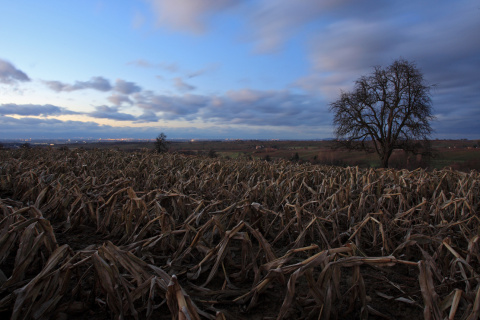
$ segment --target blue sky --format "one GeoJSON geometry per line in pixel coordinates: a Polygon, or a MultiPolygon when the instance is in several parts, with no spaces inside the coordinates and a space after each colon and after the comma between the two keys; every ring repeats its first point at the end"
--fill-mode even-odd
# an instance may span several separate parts
{"type": "Polygon", "coordinates": [[[45,1],[0,1],[0,138],[152,138],[164,131],[169,138],[258,138],[307,139],[333,137],[332,116],[328,111],[329,104],[339,96],[340,90],[351,90],[355,80],[371,71],[374,65],[386,66],[401,57],[416,62],[428,83],[437,85],[432,92],[434,115],[434,138],[480,138],[480,36],[480,2],[472,0],[447,1],[313,0],[226,0],[45,1]]]}

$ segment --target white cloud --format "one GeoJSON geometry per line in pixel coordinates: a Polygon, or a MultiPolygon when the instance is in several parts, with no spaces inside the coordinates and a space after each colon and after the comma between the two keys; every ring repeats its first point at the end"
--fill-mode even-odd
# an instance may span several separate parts
{"type": "Polygon", "coordinates": [[[189,78],[192,78],[200,76],[210,72],[213,72],[220,68],[220,64],[218,63],[214,63],[216,64],[211,64],[204,68],[196,70],[191,72],[187,72],[186,76],[189,78]]]}
{"type": "Polygon", "coordinates": [[[144,59],[136,59],[138,60],[131,61],[126,64],[128,65],[132,65],[137,67],[146,68],[158,68],[171,73],[174,73],[179,71],[179,67],[177,63],[175,62],[166,62],[154,63],[144,59]]]}

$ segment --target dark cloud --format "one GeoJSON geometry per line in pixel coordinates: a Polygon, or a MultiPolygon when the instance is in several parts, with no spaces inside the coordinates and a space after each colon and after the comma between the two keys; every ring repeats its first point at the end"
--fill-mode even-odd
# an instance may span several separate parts
{"type": "Polygon", "coordinates": [[[9,115],[32,116],[52,116],[65,115],[78,114],[77,112],[73,112],[61,107],[56,106],[48,104],[44,105],[28,104],[16,105],[18,104],[0,104],[0,115],[9,115]]]}
{"type": "Polygon", "coordinates": [[[205,18],[225,9],[238,4],[238,0],[204,0],[186,1],[164,0],[149,0],[157,17],[157,25],[168,27],[172,29],[185,31],[197,34],[202,33],[206,31],[205,18]]]}
{"type": "Polygon", "coordinates": [[[156,113],[150,110],[144,110],[143,114],[138,117],[136,122],[140,123],[155,122],[159,121],[160,119],[156,114],[156,113]]]}
{"type": "Polygon", "coordinates": [[[224,123],[250,125],[283,126],[289,126],[293,127],[302,126],[322,126],[327,125],[331,118],[324,108],[320,108],[323,102],[304,94],[298,94],[285,90],[256,91],[248,89],[243,90],[229,91],[224,95],[211,100],[209,106],[202,110],[201,118],[207,121],[218,123],[224,123]]]}
{"type": "Polygon", "coordinates": [[[120,105],[123,103],[133,104],[132,100],[127,96],[125,95],[117,94],[113,94],[107,98],[109,101],[116,105],[120,105]]]}
{"type": "Polygon", "coordinates": [[[65,91],[73,91],[68,89],[72,87],[71,86],[65,83],[63,83],[59,81],[43,81],[44,84],[48,86],[51,90],[58,92],[65,91]]]}
{"type": "MultiPolygon", "coordinates": [[[[286,0],[262,0],[251,9],[251,14],[249,18],[250,26],[250,34],[246,36],[255,43],[256,51],[262,53],[268,53],[276,51],[282,48],[283,44],[293,37],[303,32],[309,27],[314,30],[314,34],[323,34],[325,26],[329,26],[334,21],[354,19],[361,17],[368,21],[380,16],[384,16],[401,10],[401,6],[394,2],[390,2],[374,0],[357,1],[355,0],[327,0],[323,1],[313,0],[292,1],[286,0]]],[[[412,6],[413,0],[401,1],[406,6],[412,6]]]]}
{"type": "Polygon", "coordinates": [[[325,126],[332,120],[325,107],[321,109],[322,101],[305,94],[298,94],[285,90],[260,91],[258,90],[244,89],[242,90],[230,91],[223,95],[213,96],[186,94],[177,96],[157,95],[152,92],[143,92],[134,95],[135,106],[149,112],[148,115],[158,114],[162,120],[196,120],[212,124],[287,126],[325,126]]]}
{"type": "Polygon", "coordinates": [[[353,0],[327,0],[323,1],[313,0],[292,1],[288,0],[261,0],[252,2],[229,0],[207,0],[185,1],[180,4],[173,0],[149,0],[156,15],[158,25],[177,30],[200,34],[206,31],[207,27],[205,22],[207,17],[224,13],[236,7],[241,9],[236,12],[241,12],[248,22],[249,34],[243,36],[255,43],[258,52],[271,52],[280,48],[284,42],[299,32],[304,27],[319,19],[332,19],[332,17],[343,17],[347,15],[370,15],[374,12],[380,12],[387,5],[377,0],[368,0],[360,2],[353,0]]]}
{"type": "Polygon", "coordinates": [[[265,53],[274,51],[280,48],[282,44],[298,30],[302,26],[318,17],[323,12],[335,5],[335,3],[340,3],[345,1],[320,1],[314,0],[292,1],[284,0],[274,1],[262,0],[259,4],[256,10],[253,11],[250,17],[251,33],[248,37],[255,42],[257,52],[265,53]]]}
{"type": "MultiPolygon", "coordinates": [[[[161,25],[198,34],[206,30],[206,18],[223,13],[235,6],[242,6],[240,11],[247,24],[247,39],[252,42],[257,52],[268,53],[280,50],[284,44],[295,37],[295,50],[306,50],[311,69],[293,83],[289,90],[234,90],[214,95],[190,94],[195,88],[188,79],[213,71],[215,67],[200,68],[194,71],[187,71],[176,63],[154,63],[141,59],[127,63],[137,67],[161,69],[182,76],[172,79],[179,95],[159,94],[149,91],[143,91],[136,83],[119,80],[112,86],[108,80],[101,77],[93,78],[89,81],[70,84],[57,81],[44,82],[54,91],[71,91],[89,88],[112,93],[108,98],[116,107],[98,107],[90,116],[126,121],[149,122],[173,120],[200,122],[218,130],[219,135],[227,136],[228,132],[266,133],[258,128],[267,128],[272,131],[301,132],[302,137],[315,133],[322,133],[322,137],[332,136],[331,124],[332,116],[327,112],[328,104],[339,96],[340,90],[350,90],[359,77],[370,72],[375,65],[387,65],[401,57],[415,62],[423,72],[428,83],[437,85],[432,92],[434,111],[438,118],[432,125],[438,135],[479,136],[480,128],[476,123],[479,119],[480,83],[480,42],[477,35],[480,25],[478,4],[473,1],[457,0],[454,5],[447,1],[406,1],[306,0],[298,1],[282,0],[235,1],[231,0],[202,0],[194,1],[148,0],[152,5],[161,25]],[[123,103],[138,108],[144,113],[138,117],[120,112],[119,108],[123,103]]],[[[10,63],[8,68],[0,66],[0,82],[25,81],[10,63]]],[[[171,80],[173,76],[157,77],[171,80]]],[[[186,134],[201,132],[193,130],[186,134]]],[[[23,115],[31,114],[27,110],[23,115]]],[[[288,55],[292,53],[289,46],[288,55]]]]}
{"type": "Polygon", "coordinates": [[[115,85],[113,89],[116,91],[126,95],[141,91],[141,87],[132,82],[125,81],[121,79],[117,79],[115,85]]]}
{"type": "Polygon", "coordinates": [[[76,81],[75,84],[68,84],[58,81],[43,81],[49,88],[57,92],[61,92],[64,91],[68,92],[73,91],[87,89],[92,89],[100,91],[105,92],[112,90],[112,87],[108,79],[99,76],[97,77],[93,77],[88,81],[76,81]]]}
{"type": "MultiPolygon", "coordinates": [[[[310,0],[295,1],[285,0],[261,0],[253,2],[239,2],[223,1],[206,3],[198,2],[186,2],[177,8],[175,1],[160,0],[152,2],[160,24],[176,29],[198,32],[206,31],[202,19],[209,15],[222,14],[232,7],[237,5],[243,7],[239,11],[246,20],[248,33],[243,37],[253,42],[256,52],[269,53],[280,50],[286,42],[300,34],[305,39],[312,71],[293,82],[293,87],[301,89],[314,99],[320,96],[321,108],[326,109],[329,103],[338,97],[341,90],[351,90],[355,80],[371,71],[373,66],[380,65],[386,66],[401,57],[411,61],[415,61],[424,74],[427,82],[436,86],[432,93],[434,111],[438,116],[438,127],[449,128],[453,131],[464,132],[461,123],[461,118],[470,119],[475,118],[474,110],[479,109],[480,93],[480,78],[476,70],[480,70],[480,42],[477,34],[480,29],[479,6],[474,0],[456,0],[454,5],[447,1],[423,1],[409,0],[402,1],[310,0]],[[441,125],[448,115],[457,115],[463,112],[456,122],[448,126],[441,125]]],[[[219,97],[208,97],[209,101],[197,116],[211,122],[225,114],[225,121],[242,123],[251,117],[255,121],[262,118],[258,115],[269,115],[268,110],[279,110],[277,114],[268,118],[266,122],[283,123],[285,107],[273,102],[278,93],[269,98],[269,94],[249,91],[229,93],[219,97]],[[254,111],[242,99],[253,99],[254,111]],[[213,104],[221,105],[216,113],[213,104]]],[[[286,103],[294,103],[294,98],[288,95],[286,103]]],[[[304,117],[308,123],[316,114],[304,117]]],[[[294,119],[302,122],[302,117],[297,114],[294,119]]],[[[179,79],[176,87],[181,88],[183,83],[179,79]]],[[[198,73],[192,72],[187,77],[194,76],[198,73]]],[[[479,133],[475,126],[470,128],[479,133]]],[[[183,105],[183,109],[191,110],[183,105]]]]}
{"type": "Polygon", "coordinates": [[[53,90],[57,92],[69,92],[79,90],[88,89],[92,89],[104,92],[107,92],[113,90],[126,95],[141,91],[143,89],[133,82],[129,82],[121,79],[117,79],[113,88],[109,80],[103,77],[99,76],[97,77],[93,77],[88,81],[77,81],[73,84],[70,84],[58,81],[43,81],[43,83],[53,90]]]}
{"type": "Polygon", "coordinates": [[[126,137],[139,138],[144,138],[155,137],[159,133],[159,128],[142,128],[120,127],[114,127],[106,125],[101,125],[95,122],[71,121],[62,121],[57,119],[24,117],[19,119],[5,116],[0,118],[0,135],[3,138],[49,138],[53,139],[70,138],[122,138],[126,137]]]}
{"type": "Polygon", "coordinates": [[[311,57],[313,72],[304,78],[297,80],[295,84],[313,94],[320,92],[331,102],[339,96],[340,89],[349,90],[353,87],[354,81],[364,74],[370,73],[374,65],[387,65],[400,57],[416,62],[418,68],[422,70],[427,83],[436,85],[431,92],[434,112],[438,119],[431,124],[436,129],[434,134],[445,138],[448,131],[452,137],[471,137],[480,135],[480,128],[470,119],[479,119],[480,83],[477,70],[480,70],[480,41],[476,41],[480,27],[478,8],[472,1],[458,1],[454,7],[445,3],[431,6],[428,11],[412,1],[407,1],[388,6],[384,6],[379,10],[374,10],[366,16],[362,13],[362,19],[349,17],[331,22],[311,43],[311,57]]]}
{"type": "Polygon", "coordinates": [[[130,114],[123,113],[119,112],[119,107],[99,106],[98,106],[94,108],[96,109],[96,110],[87,114],[91,117],[96,118],[108,119],[120,121],[135,121],[136,117],[130,114]]]}
{"type": "Polygon", "coordinates": [[[153,139],[161,132],[166,132],[169,138],[204,138],[208,139],[235,138],[255,139],[261,137],[270,138],[291,139],[296,137],[303,138],[316,138],[324,136],[329,129],[325,130],[319,127],[281,127],[257,126],[241,126],[219,125],[213,124],[206,128],[193,125],[184,127],[148,126],[140,127],[131,127],[127,126],[115,127],[107,125],[103,125],[93,122],[71,121],[63,121],[55,119],[37,118],[24,117],[19,119],[11,117],[4,116],[0,118],[0,137],[8,139],[28,138],[65,139],[77,139],[82,140],[90,138],[96,139],[100,138],[104,139],[109,138],[126,138],[153,139]]]}
{"type": "Polygon", "coordinates": [[[74,90],[83,89],[92,89],[105,92],[111,90],[112,88],[111,84],[110,84],[109,80],[106,79],[102,77],[92,77],[91,80],[84,82],[77,81],[74,86],[73,85],[74,90]]]}
{"type": "Polygon", "coordinates": [[[200,108],[205,107],[209,101],[209,97],[205,96],[188,94],[180,96],[159,95],[149,91],[145,91],[133,95],[135,101],[135,105],[141,109],[158,113],[162,113],[162,119],[194,119],[200,108]]]}
{"type": "Polygon", "coordinates": [[[439,138],[460,139],[479,139],[480,131],[478,122],[480,118],[480,106],[479,106],[473,110],[465,111],[461,111],[456,113],[444,114],[437,114],[438,121],[433,122],[432,126],[434,130],[434,136],[439,138]]]}
{"type": "Polygon", "coordinates": [[[9,62],[5,60],[0,59],[0,83],[11,84],[13,84],[19,82],[26,82],[31,81],[27,74],[17,68],[9,62]]]}
{"type": "Polygon", "coordinates": [[[175,88],[182,92],[191,91],[195,89],[196,89],[196,87],[189,84],[188,84],[181,79],[183,78],[177,77],[173,79],[173,80],[175,88]]]}

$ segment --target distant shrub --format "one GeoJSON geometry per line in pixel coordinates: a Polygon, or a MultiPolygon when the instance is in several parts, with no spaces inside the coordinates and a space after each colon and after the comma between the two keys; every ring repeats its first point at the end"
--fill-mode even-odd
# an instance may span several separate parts
{"type": "Polygon", "coordinates": [[[161,133],[160,133],[156,139],[155,144],[155,149],[157,153],[163,153],[168,151],[168,143],[166,139],[167,137],[163,132],[161,133]]]}

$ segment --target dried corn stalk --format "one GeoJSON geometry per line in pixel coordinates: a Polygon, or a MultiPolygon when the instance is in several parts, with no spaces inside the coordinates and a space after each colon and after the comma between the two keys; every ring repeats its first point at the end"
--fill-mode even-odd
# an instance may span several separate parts
{"type": "Polygon", "coordinates": [[[478,319],[480,312],[480,282],[479,227],[480,174],[475,172],[367,169],[304,165],[276,162],[210,159],[169,154],[127,153],[112,151],[48,151],[39,149],[26,151],[0,151],[0,310],[14,319],[29,318],[68,317],[87,310],[108,312],[115,318],[146,318],[207,319],[254,318],[260,314],[267,318],[365,318],[369,315],[386,318],[478,319]],[[407,314],[394,314],[400,308],[408,308],[407,314]]]}

